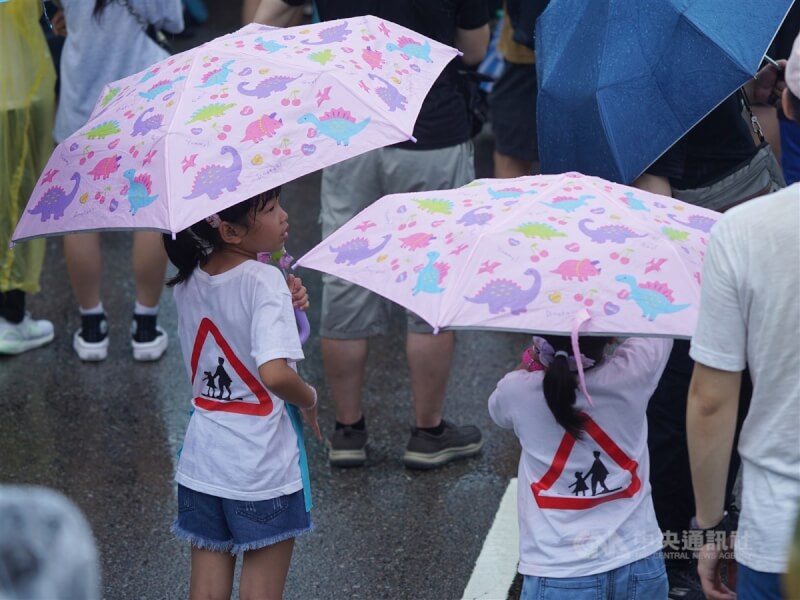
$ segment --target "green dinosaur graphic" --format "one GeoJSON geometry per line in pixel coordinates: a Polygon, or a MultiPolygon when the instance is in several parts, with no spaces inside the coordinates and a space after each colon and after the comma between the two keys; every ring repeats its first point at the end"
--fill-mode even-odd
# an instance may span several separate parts
{"type": "Polygon", "coordinates": [[[430,214],[435,214],[450,215],[453,204],[449,201],[440,199],[421,199],[423,200],[415,200],[420,209],[424,210],[430,214]]]}
{"type": "Polygon", "coordinates": [[[186,123],[189,124],[200,121],[208,121],[216,117],[223,115],[226,111],[235,106],[235,103],[226,104],[218,103],[215,103],[204,106],[193,113],[191,119],[186,123]]]}
{"type": "Polygon", "coordinates": [[[314,53],[308,55],[309,59],[318,63],[324,66],[328,62],[332,60],[335,56],[330,49],[324,49],[326,50],[314,53]]]}
{"type": "Polygon", "coordinates": [[[529,238],[539,238],[547,240],[556,237],[566,237],[566,234],[544,223],[525,223],[514,229],[512,231],[518,232],[529,238]]]}
{"type": "Polygon", "coordinates": [[[119,123],[115,120],[107,121],[96,126],[83,134],[85,136],[89,139],[103,139],[108,136],[120,133],[119,123]]]}
{"type": "Polygon", "coordinates": [[[104,107],[108,105],[120,92],[122,88],[116,87],[110,89],[102,99],[101,102],[101,106],[104,107]]]}
{"type": "Polygon", "coordinates": [[[667,236],[668,239],[672,241],[683,241],[687,240],[689,236],[689,232],[675,229],[668,227],[662,227],[662,233],[667,236]]]}

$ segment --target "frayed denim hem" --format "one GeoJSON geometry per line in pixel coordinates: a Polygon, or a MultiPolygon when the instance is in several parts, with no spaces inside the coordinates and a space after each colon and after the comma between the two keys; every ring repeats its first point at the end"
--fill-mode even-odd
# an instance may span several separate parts
{"type": "Polygon", "coordinates": [[[308,527],[294,530],[286,531],[272,537],[242,544],[233,544],[229,551],[234,555],[247,551],[258,550],[268,546],[273,545],[291,538],[299,537],[312,532],[315,529],[313,523],[310,523],[308,527]]]}
{"type": "Polygon", "coordinates": [[[178,538],[189,542],[191,546],[200,549],[218,552],[230,552],[233,545],[233,540],[223,541],[212,541],[189,532],[179,527],[177,521],[171,526],[171,532],[178,538]]]}

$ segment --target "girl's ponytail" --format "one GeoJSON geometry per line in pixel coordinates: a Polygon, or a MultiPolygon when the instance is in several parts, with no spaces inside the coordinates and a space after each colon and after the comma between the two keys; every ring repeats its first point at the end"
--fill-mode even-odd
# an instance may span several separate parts
{"type": "MultiPolygon", "coordinates": [[[[571,339],[566,336],[547,336],[546,340],[552,347],[554,355],[550,363],[546,368],[542,385],[546,402],[556,421],[571,435],[577,439],[580,438],[587,418],[579,412],[576,407],[577,373],[571,369],[572,352],[571,339]]],[[[580,341],[580,350],[582,355],[593,360],[595,364],[599,363],[602,359],[605,347],[613,339],[606,337],[591,337],[581,336],[580,341]]]]}
{"type": "Polygon", "coordinates": [[[585,417],[579,414],[575,407],[577,382],[575,373],[570,370],[568,358],[560,353],[546,369],[543,381],[543,391],[547,405],[558,423],[571,435],[576,438],[580,438],[585,422],[585,417]]]}
{"type": "Polygon", "coordinates": [[[171,234],[163,234],[163,243],[170,262],[177,267],[178,273],[167,282],[168,287],[187,281],[194,271],[206,255],[207,251],[201,240],[191,233],[189,229],[176,233],[174,240],[171,234]]]}

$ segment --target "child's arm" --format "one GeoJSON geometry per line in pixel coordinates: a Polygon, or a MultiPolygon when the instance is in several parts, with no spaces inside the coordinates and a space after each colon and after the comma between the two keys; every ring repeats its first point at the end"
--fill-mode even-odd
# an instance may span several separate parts
{"type": "Polygon", "coordinates": [[[317,438],[321,440],[321,433],[317,419],[317,394],[313,387],[305,383],[298,373],[290,367],[285,359],[273,359],[259,366],[259,375],[266,387],[280,396],[283,400],[299,407],[302,411],[304,419],[314,433],[317,438]]]}

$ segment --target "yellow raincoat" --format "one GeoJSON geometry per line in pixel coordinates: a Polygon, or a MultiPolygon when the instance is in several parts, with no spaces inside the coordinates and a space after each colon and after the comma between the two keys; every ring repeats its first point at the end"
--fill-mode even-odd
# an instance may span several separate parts
{"type": "Polygon", "coordinates": [[[0,292],[16,289],[31,293],[39,291],[39,278],[45,253],[45,240],[37,240],[20,243],[12,249],[8,247],[14,228],[53,149],[52,135],[55,73],[49,51],[38,21],[43,6],[39,0],[11,0],[0,4],[0,292]]]}

